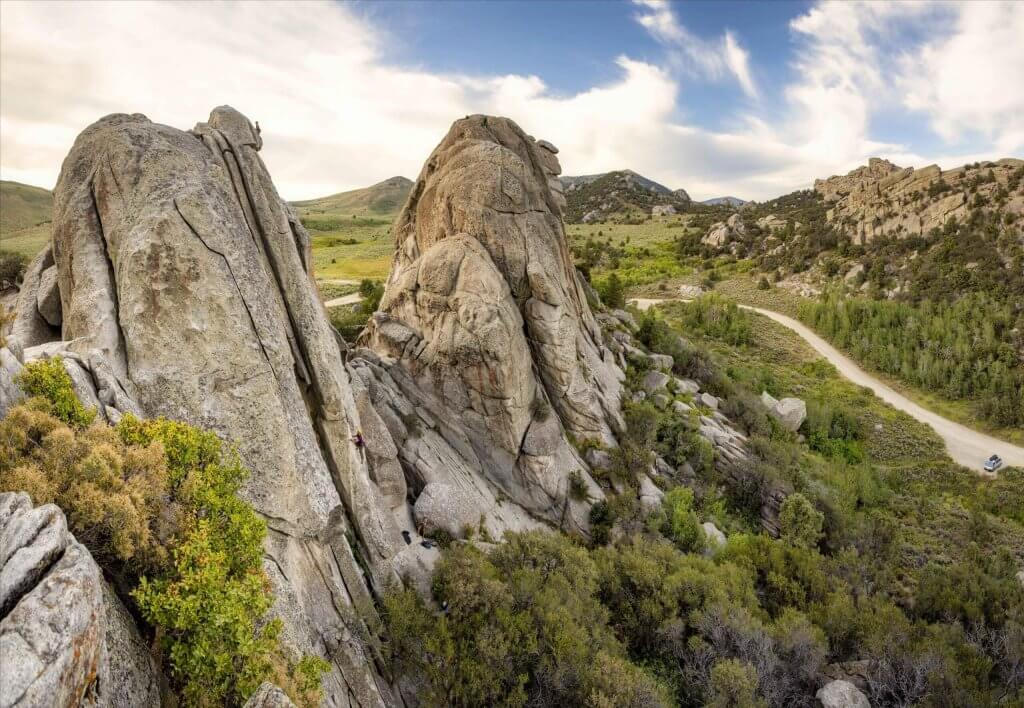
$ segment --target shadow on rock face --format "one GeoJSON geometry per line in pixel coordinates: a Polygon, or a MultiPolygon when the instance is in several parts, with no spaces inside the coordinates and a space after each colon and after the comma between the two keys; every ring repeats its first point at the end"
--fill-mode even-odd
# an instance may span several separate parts
{"type": "MultiPolygon", "coordinates": [[[[367,365],[390,371],[389,395],[397,412],[390,417],[400,453],[421,487],[434,482],[478,490],[485,518],[491,512],[495,495],[507,496],[535,518],[585,533],[589,506],[569,498],[569,476],[578,472],[595,500],[602,495],[567,436],[613,444],[618,428],[622,373],[604,345],[575,270],[561,219],[563,202],[555,147],[527,136],[514,122],[504,118],[473,116],[456,122],[426,163],[395,226],[396,254],[381,307],[359,342],[379,357],[367,365]],[[431,429],[452,448],[423,453],[426,439],[400,410],[414,388],[415,397],[447,412],[442,425],[431,429]],[[461,457],[458,474],[442,468],[440,460],[461,457]]],[[[495,522],[493,532],[509,527],[495,522]]]]}

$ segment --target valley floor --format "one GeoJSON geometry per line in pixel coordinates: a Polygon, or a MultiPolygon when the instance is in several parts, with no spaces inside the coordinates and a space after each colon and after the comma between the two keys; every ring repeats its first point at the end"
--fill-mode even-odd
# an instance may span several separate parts
{"type": "MultiPolygon", "coordinates": [[[[838,369],[843,376],[855,384],[868,388],[887,403],[931,427],[944,441],[948,453],[955,462],[971,469],[980,469],[987,458],[993,454],[998,454],[1008,466],[1024,466],[1024,447],[1020,447],[969,428],[939,415],[914,402],[862,369],[852,360],[807,327],[791,317],[768,309],[746,305],[740,307],[769,318],[793,331],[838,369]]],[[[668,299],[636,298],[630,301],[643,311],[668,299]]]]}

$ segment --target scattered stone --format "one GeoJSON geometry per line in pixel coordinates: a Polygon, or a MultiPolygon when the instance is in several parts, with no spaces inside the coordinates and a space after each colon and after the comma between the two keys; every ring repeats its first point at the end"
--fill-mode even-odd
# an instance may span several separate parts
{"type": "Polygon", "coordinates": [[[620,309],[611,310],[611,314],[623,324],[631,330],[636,330],[638,326],[634,317],[630,312],[620,309]]]}
{"type": "Polygon", "coordinates": [[[686,284],[679,286],[679,296],[684,299],[695,299],[703,295],[704,291],[702,287],[698,285],[687,285],[686,284]]]}
{"type": "Polygon", "coordinates": [[[858,688],[848,681],[840,680],[833,680],[820,689],[816,694],[816,698],[820,701],[822,708],[871,708],[870,703],[867,698],[858,688]]]}
{"type": "Polygon", "coordinates": [[[717,410],[719,405],[720,399],[706,392],[700,394],[699,398],[699,402],[713,410],[717,410]]]}
{"type": "Polygon", "coordinates": [[[664,371],[670,371],[674,364],[673,356],[660,354],[650,354],[649,357],[652,365],[657,369],[664,371]]]}
{"type": "Polygon", "coordinates": [[[673,401],[672,408],[675,413],[682,416],[688,416],[690,411],[693,410],[688,405],[680,401],[673,401]]]}
{"type": "Polygon", "coordinates": [[[280,688],[269,682],[265,681],[260,686],[244,705],[243,708],[295,708],[294,704],[280,688]]]}
{"type": "Polygon", "coordinates": [[[801,399],[790,397],[777,400],[765,391],[761,396],[761,400],[770,415],[774,417],[788,430],[795,432],[799,429],[806,417],[806,403],[801,399]]]}
{"type": "Polygon", "coordinates": [[[653,393],[659,391],[664,390],[672,377],[661,371],[655,370],[651,370],[646,373],[641,381],[641,386],[649,393],[653,393]]]}
{"type": "Polygon", "coordinates": [[[693,395],[697,394],[701,388],[696,382],[689,379],[685,379],[675,378],[675,387],[677,392],[693,395]]]}
{"type": "Polygon", "coordinates": [[[638,475],[640,484],[639,497],[640,504],[643,509],[650,511],[660,507],[664,496],[664,492],[654,484],[646,474],[638,475]]]}
{"type": "Polygon", "coordinates": [[[727,539],[724,533],[710,520],[701,524],[706,539],[708,550],[714,550],[726,545],[727,539]]]}
{"type": "Polygon", "coordinates": [[[677,213],[675,208],[671,205],[657,205],[651,208],[651,216],[667,216],[674,215],[677,213]]]}

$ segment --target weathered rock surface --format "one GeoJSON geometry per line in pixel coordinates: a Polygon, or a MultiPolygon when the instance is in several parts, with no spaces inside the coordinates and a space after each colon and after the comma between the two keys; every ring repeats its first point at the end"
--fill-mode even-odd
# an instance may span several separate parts
{"type": "Polygon", "coordinates": [[[865,695],[853,684],[843,680],[833,680],[820,689],[815,695],[823,708],[870,708],[870,703],[865,695]]]}
{"type": "Polygon", "coordinates": [[[761,400],[770,415],[777,419],[786,429],[795,432],[800,428],[807,415],[806,403],[799,398],[788,397],[777,400],[765,391],[761,396],[761,400]]]}
{"type": "Polygon", "coordinates": [[[294,704],[280,688],[269,682],[264,682],[250,698],[245,704],[243,708],[295,708],[294,704]]]}
{"type": "Polygon", "coordinates": [[[26,348],[56,339],[43,274],[56,265],[63,347],[90,376],[99,404],[116,412],[111,420],[130,408],[148,417],[166,416],[216,431],[222,438],[235,444],[251,475],[243,494],[268,521],[265,566],[276,598],[274,612],[284,620],[284,641],[297,653],[317,653],[333,662],[323,684],[328,705],[390,705],[390,690],[361,638],[366,633],[354,605],[367,603],[371,590],[348,541],[357,543],[374,589],[396,577],[389,560],[405,547],[390,505],[403,488],[385,464],[372,475],[369,462],[388,457],[385,440],[368,452],[354,444],[361,423],[339,347],[312,282],[308,235],[277,193],[258,154],[263,142],[256,127],[233,108],[219,107],[190,133],[153,123],[140,114],[106,116],[82,132],[65,161],[55,192],[52,248],[33,263],[20,297],[13,335],[26,348]]]}
{"type": "Polygon", "coordinates": [[[46,320],[39,310],[40,287],[43,273],[52,267],[54,263],[53,253],[50,246],[46,246],[29,265],[24,275],[15,308],[15,318],[11,331],[11,338],[19,342],[25,348],[60,339],[60,331],[46,320]]]}
{"type": "Polygon", "coordinates": [[[722,247],[739,238],[743,237],[746,233],[745,226],[739,214],[733,214],[724,222],[718,222],[712,225],[702,239],[703,243],[717,247],[722,247]]]}
{"type": "Polygon", "coordinates": [[[107,651],[104,639],[105,617],[101,572],[86,549],[76,542],[68,531],[63,513],[52,504],[33,508],[29,497],[22,493],[2,493],[0,497],[0,686],[0,707],[40,707],[58,705],[105,705],[100,692],[108,675],[107,651]]]}
{"type": "Polygon", "coordinates": [[[102,683],[102,692],[109,708],[159,708],[161,704],[160,675],[147,644],[140,635],[132,617],[114,591],[107,583],[103,583],[103,596],[106,625],[104,638],[109,662],[109,679],[102,683]]]}
{"type": "Polygon", "coordinates": [[[4,417],[7,413],[23,396],[22,392],[15,382],[15,377],[21,372],[22,364],[12,350],[7,347],[0,347],[0,418],[4,417]]]}
{"type": "Polygon", "coordinates": [[[352,366],[376,381],[374,403],[392,434],[416,494],[431,480],[446,483],[476,497],[480,515],[494,515],[493,497],[505,496],[526,512],[492,525],[499,531],[522,526],[530,518],[585,531],[588,506],[569,497],[569,476],[577,470],[598,497],[600,493],[566,435],[613,444],[620,425],[621,372],[589,307],[566,241],[560,213],[564,204],[560,189],[552,189],[560,170],[555,153],[540,146],[508,119],[475,115],[456,122],[428,160],[395,227],[396,253],[381,306],[359,342],[375,354],[352,366]]]}
{"type": "Polygon", "coordinates": [[[712,522],[708,521],[701,524],[705,537],[707,546],[709,550],[714,550],[724,546],[728,542],[725,534],[712,522]]]}

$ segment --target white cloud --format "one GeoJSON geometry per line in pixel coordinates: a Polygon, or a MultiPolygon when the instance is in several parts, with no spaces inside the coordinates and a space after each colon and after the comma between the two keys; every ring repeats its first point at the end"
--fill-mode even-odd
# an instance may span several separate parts
{"type": "Polygon", "coordinates": [[[670,58],[678,67],[698,76],[713,80],[720,80],[728,76],[734,78],[747,95],[755,98],[759,95],[749,67],[749,55],[731,31],[727,31],[717,40],[706,40],[693,34],[680,23],[667,0],[632,0],[642,10],[634,17],[655,39],[670,49],[670,58]]]}
{"type": "Polygon", "coordinates": [[[961,5],[952,33],[925,44],[916,51],[903,56],[900,68],[900,86],[905,92],[904,104],[910,109],[925,112],[934,130],[949,142],[956,142],[973,134],[980,134],[1006,153],[1024,149],[1024,14],[1024,2],[969,2],[961,5]]]}
{"type": "MultiPolygon", "coordinates": [[[[0,168],[2,177],[51,187],[75,136],[89,123],[110,112],[143,112],[156,121],[187,129],[205,118],[211,108],[228,102],[262,124],[265,158],[282,194],[297,200],[364,185],[400,173],[413,178],[454,119],[476,112],[511,116],[528,132],[555,142],[568,175],[631,168],[700,199],[725,194],[762,199],[810,185],[813,178],[848,170],[875,154],[891,155],[907,164],[927,163],[907,146],[885,144],[871,139],[872,118],[880,102],[899,106],[903,97],[886,69],[896,66],[884,51],[891,24],[928,15],[930,6],[868,4],[849,11],[846,3],[818,5],[792,24],[802,48],[795,62],[797,80],[782,91],[786,106],[781,115],[735,115],[730,131],[706,130],[679,122],[679,68],[618,57],[616,79],[571,95],[556,95],[538,76],[450,75],[389,63],[386,49],[395,39],[342,3],[22,3],[4,0],[0,4],[0,168]]],[[[968,113],[942,109],[965,89],[953,87],[915,93],[914,109],[947,116],[954,135],[973,125],[992,129],[991,157],[1007,155],[998,142],[1021,134],[1020,111],[987,124],[968,113]]],[[[753,87],[744,49],[727,32],[720,43],[720,69],[753,87]]],[[[934,36],[929,52],[907,53],[902,75],[926,77],[956,25],[943,36],[934,36]]],[[[650,32],[676,42],[683,30],[668,7],[644,5],[650,32]]],[[[990,105],[1019,107],[1020,84],[1006,80],[1001,90],[1018,98],[990,97],[990,105]]],[[[970,146],[973,161],[984,149],[970,146]]]]}

